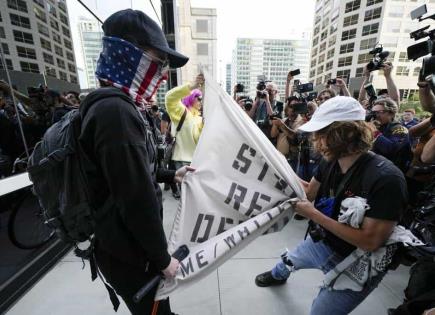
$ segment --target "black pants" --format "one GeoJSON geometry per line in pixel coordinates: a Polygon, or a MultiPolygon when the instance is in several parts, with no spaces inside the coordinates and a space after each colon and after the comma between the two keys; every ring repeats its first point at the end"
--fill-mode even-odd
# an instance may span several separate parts
{"type": "MultiPolygon", "coordinates": [[[[135,293],[155,276],[156,272],[146,272],[144,267],[142,267],[125,263],[117,259],[108,253],[97,248],[95,248],[95,253],[98,267],[108,283],[113,287],[118,295],[122,297],[122,298],[133,315],[149,315],[152,313],[154,302],[154,298],[157,287],[149,292],[141,301],[140,303],[133,302],[132,298],[135,293]]],[[[159,301],[158,306],[158,310],[156,314],[161,315],[168,315],[172,314],[169,303],[169,299],[159,301]]]]}

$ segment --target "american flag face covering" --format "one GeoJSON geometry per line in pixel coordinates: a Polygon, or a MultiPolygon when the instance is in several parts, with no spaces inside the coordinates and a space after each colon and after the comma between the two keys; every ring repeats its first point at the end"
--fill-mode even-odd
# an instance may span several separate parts
{"type": "Polygon", "coordinates": [[[103,36],[103,50],[100,54],[96,71],[96,75],[98,79],[123,91],[131,97],[138,107],[145,108],[146,101],[150,99],[155,93],[160,84],[167,77],[163,73],[163,65],[153,61],[149,55],[129,42],[119,38],[103,36]]]}

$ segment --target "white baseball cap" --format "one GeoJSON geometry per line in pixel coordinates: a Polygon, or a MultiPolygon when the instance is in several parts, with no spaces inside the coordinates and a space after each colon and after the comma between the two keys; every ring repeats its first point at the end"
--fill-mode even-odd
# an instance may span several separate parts
{"type": "Polygon", "coordinates": [[[299,131],[312,132],[320,130],[335,122],[344,121],[365,121],[366,111],[358,101],[351,97],[345,96],[336,96],[326,101],[321,105],[318,108],[314,113],[312,117],[309,121],[298,128],[299,131]]]}

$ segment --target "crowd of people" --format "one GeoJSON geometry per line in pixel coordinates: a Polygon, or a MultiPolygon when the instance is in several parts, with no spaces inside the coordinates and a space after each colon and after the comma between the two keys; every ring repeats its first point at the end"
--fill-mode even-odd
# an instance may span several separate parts
{"type": "MultiPolygon", "coordinates": [[[[169,65],[174,68],[182,67],[189,59],[170,48],[160,27],[142,11],[124,10],[111,15],[103,24],[103,49],[96,72],[101,87],[85,97],[74,92],[61,94],[42,86],[27,97],[0,81],[0,155],[8,166],[0,168],[0,177],[11,173],[10,164],[25,150],[18,121],[20,116],[28,148],[32,147],[52,124],[60,120],[69,110],[78,109],[82,120],[80,142],[86,162],[83,168],[89,183],[93,204],[98,211],[104,210],[104,215],[99,215],[95,227],[95,261],[107,281],[124,300],[132,314],[172,314],[168,300],[153,303],[154,288],[138,303],[133,303],[132,296],[159,271],[166,277],[175,277],[179,261],[169,255],[162,223],[163,214],[161,189],[158,183],[165,183],[165,189],[171,189],[175,199],[180,197],[180,183],[186,172],[193,171],[190,164],[204,124],[201,112],[204,80],[201,74],[191,83],[176,87],[167,93],[164,109],[156,103],[154,94],[169,65]],[[113,50],[135,51],[145,62],[134,65],[136,78],[127,86],[107,70],[112,63],[122,63],[119,69],[133,67],[128,59],[109,56],[113,50]],[[12,94],[17,99],[17,107],[12,101],[12,94]]],[[[261,287],[285,284],[291,273],[299,269],[316,268],[328,274],[357,248],[372,254],[384,248],[396,226],[417,202],[417,194],[433,181],[433,177],[415,170],[435,163],[435,97],[430,83],[422,79],[418,83],[421,106],[432,116],[419,121],[413,109],[406,109],[399,118],[400,95],[391,75],[393,65],[386,61],[382,68],[388,89],[379,91],[375,97],[367,95],[365,87],[370,79],[370,71],[366,68],[358,100],[351,97],[345,80],[338,78],[326,82],[326,88],[315,94],[310,93],[310,87],[300,84],[289,72],[283,102],[279,98],[279,92],[274,82],[260,82],[254,98],[243,94],[239,84],[234,87],[233,99],[286,159],[299,178],[308,198],[293,203],[299,218],[309,218],[307,237],[296,248],[285,253],[273,269],[257,276],[254,282],[261,287]],[[342,202],[362,198],[365,211],[357,227],[346,224],[342,219],[342,202]]],[[[383,264],[374,276],[364,279],[361,290],[337,289],[332,285],[323,287],[313,302],[311,314],[348,314],[375,289],[387,272],[397,247],[388,245],[388,255],[382,257],[383,264]]]]}

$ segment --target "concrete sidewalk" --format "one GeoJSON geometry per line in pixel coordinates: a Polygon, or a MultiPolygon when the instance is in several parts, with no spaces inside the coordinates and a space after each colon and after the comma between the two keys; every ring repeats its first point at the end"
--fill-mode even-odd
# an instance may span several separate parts
{"type": "MultiPolygon", "coordinates": [[[[310,307],[323,278],[322,272],[313,270],[301,270],[292,275],[286,285],[273,288],[258,288],[253,281],[256,275],[272,268],[285,248],[292,248],[303,238],[306,227],[306,221],[291,221],[282,232],[260,237],[213,273],[187,291],[174,294],[171,298],[171,304],[174,312],[181,315],[219,315],[252,315],[309,314],[310,307]]],[[[82,261],[70,253],[28,292],[7,314],[12,315],[101,315],[114,314],[107,292],[99,279],[91,283],[89,265],[82,271],[82,261]]],[[[408,268],[402,266],[387,275],[379,286],[352,314],[358,315],[373,314],[387,314],[387,309],[402,304],[403,292],[408,280],[408,268]]],[[[170,193],[164,192],[165,229],[169,234],[177,205],[170,193]]],[[[125,305],[121,304],[118,315],[130,314],[125,305]]]]}

